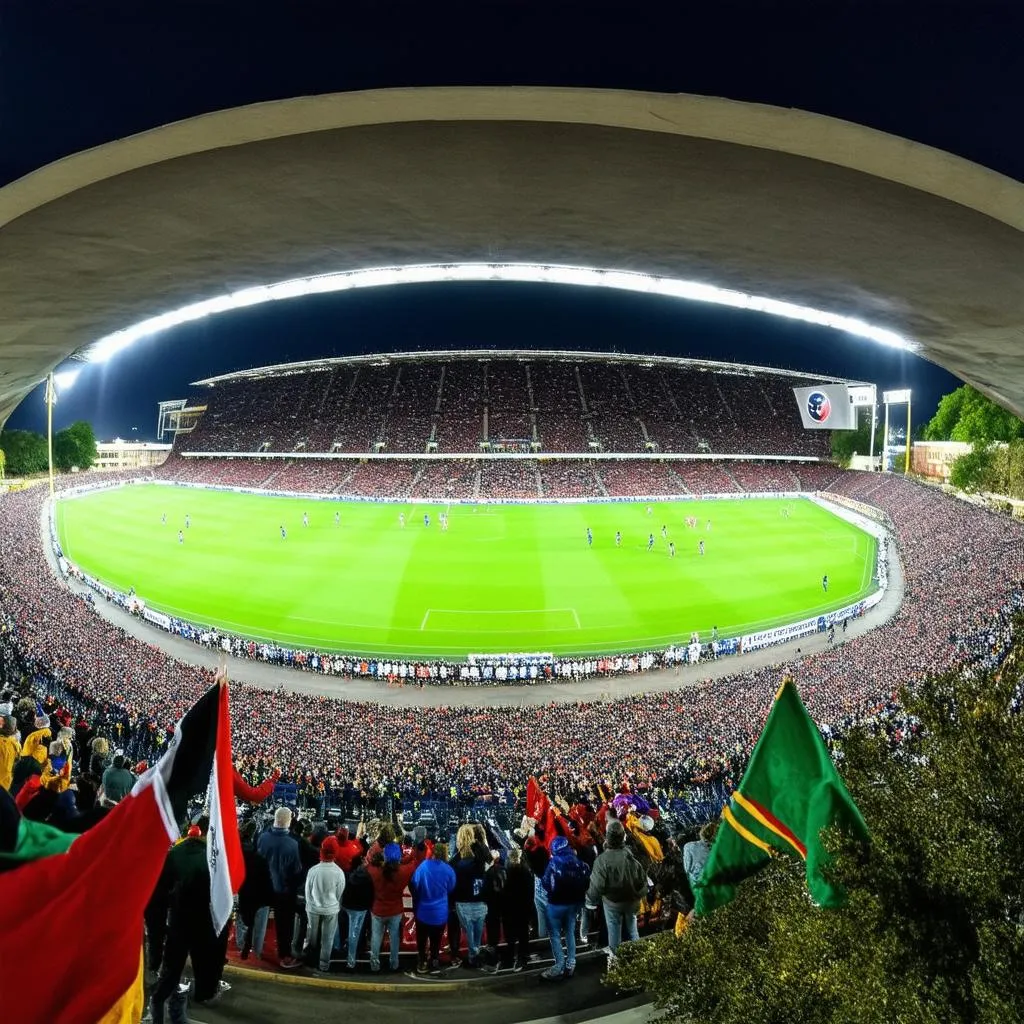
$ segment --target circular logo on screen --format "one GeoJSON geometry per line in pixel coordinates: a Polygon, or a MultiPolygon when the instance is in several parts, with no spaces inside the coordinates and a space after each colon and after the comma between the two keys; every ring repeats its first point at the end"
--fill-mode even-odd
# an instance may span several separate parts
{"type": "Polygon", "coordinates": [[[810,394],[807,399],[807,407],[808,413],[813,420],[819,423],[823,423],[827,421],[831,414],[831,404],[828,395],[819,391],[815,391],[810,394]]]}

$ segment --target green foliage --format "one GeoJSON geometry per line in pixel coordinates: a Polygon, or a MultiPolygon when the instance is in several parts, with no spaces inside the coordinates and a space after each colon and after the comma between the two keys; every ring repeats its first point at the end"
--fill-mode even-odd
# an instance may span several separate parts
{"type": "Polygon", "coordinates": [[[6,461],[6,473],[11,476],[26,476],[46,471],[48,464],[47,444],[45,436],[30,431],[18,430],[5,430],[0,433],[0,448],[4,450],[6,461]]]}
{"type": "MultiPolygon", "coordinates": [[[[867,456],[871,448],[871,409],[860,409],[858,426],[856,430],[833,431],[831,437],[831,453],[836,462],[844,466],[848,466],[853,455],[867,456]]],[[[874,450],[876,454],[881,453],[884,428],[882,422],[877,422],[876,427],[874,450]]]]}
{"type": "Polygon", "coordinates": [[[959,457],[954,461],[950,471],[950,483],[961,491],[974,492],[991,489],[994,481],[994,451],[992,447],[982,442],[976,442],[971,451],[959,457]]]}
{"type": "Polygon", "coordinates": [[[95,463],[97,452],[96,440],[91,425],[83,421],[79,421],[54,435],[54,466],[64,473],[76,467],[80,470],[89,469],[95,463]]]}
{"type": "Polygon", "coordinates": [[[1024,649],[1019,643],[1001,669],[967,678],[951,673],[921,683],[915,692],[901,695],[907,711],[920,721],[920,733],[898,745],[864,727],[843,743],[841,766],[845,780],[873,835],[867,849],[837,836],[827,837],[836,856],[833,871],[851,893],[847,907],[831,912],[812,906],[799,864],[783,857],[742,886],[735,902],[692,924],[680,940],[666,934],[651,942],[622,947],[611,981],[625,985],[643,984],[654,996],[665,1020],[699,1024],[891,1024],[895,1022],[995,1024],[1024,1019],[1024,893],[1019,872],[1024,852],[1024,714],[1013,710],[1024,678],[1024,649]]]}
{"type": "Polygon", "coordinates": [[[950,440],[972,443],[979,442],[1010,441],[1024,436],[1024,422],[968,385],[963,385],[955,391],[943,397],[934,416],[925,428],[924,439],[933,441],[950,440]]]}

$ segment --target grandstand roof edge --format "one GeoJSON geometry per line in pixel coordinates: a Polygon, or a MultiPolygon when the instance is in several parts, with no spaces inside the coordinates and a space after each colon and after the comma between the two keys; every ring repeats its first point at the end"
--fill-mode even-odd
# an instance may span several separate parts
{"type": "Polygon", "coordinates": [[[731,362],[672,356],[562,350],[503,349],[443,350],[428,352],[406,352],[362,354],[269,365],[218,375],[192,382],[192,387],[211,387],[233,381],[328,370],[341,365],[358,365],[388,362],[449,360],[454,358],[488,360],[528,360],[547,359],[661,364],[769,374],[818,382],[831,382],[860,385],[868,382],[781,368],[731,362]]]}

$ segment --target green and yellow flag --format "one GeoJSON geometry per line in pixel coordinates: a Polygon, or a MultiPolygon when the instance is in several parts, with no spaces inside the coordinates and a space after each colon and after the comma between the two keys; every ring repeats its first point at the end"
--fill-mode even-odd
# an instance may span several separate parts
{"type": "Polygon", "coordinates": [[[795,685],[789,680],[782,683],[742,781],[722,813],[722,820],[701,878],[695,886],[696,913],[699,917],[733,900],[737,883],[761,870],[775,856],[785,854],[805,861],[807,884],[816,903],[831,908],[842,904],[845,893],[823,877],[828,858],[821,841],[821,831],[835,825],[867,840],[867,828],[835,767],[819,731],[802,704],[795,685]]]}

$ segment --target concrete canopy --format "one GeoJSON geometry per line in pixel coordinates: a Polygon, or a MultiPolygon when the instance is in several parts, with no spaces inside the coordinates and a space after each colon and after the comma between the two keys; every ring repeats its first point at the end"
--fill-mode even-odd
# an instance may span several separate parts
{"type": "Polygon", "coordinates": [[[1019,414],[1024,413],[1024,185],[946,153],[852,124],[804,112],[696,96],[545,88],[430,88],[348,93],[275,101],[196,117],[71,156],[0,189],[0,423],[50,368],[99,337],[158,313],[239,288],[307,275],[372,266],[471,261],[555,263],[641,271],[705,281],[861,318],[916,340],[923,355],[969,381],[1019,414]]]}

